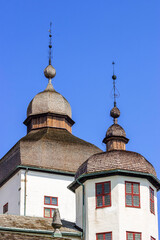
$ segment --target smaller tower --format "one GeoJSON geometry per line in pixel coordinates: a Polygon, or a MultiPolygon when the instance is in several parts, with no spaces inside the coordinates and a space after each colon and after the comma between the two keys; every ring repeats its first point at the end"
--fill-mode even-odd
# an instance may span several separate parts
{"type": "Polygon", "coordinates": [[[113,125],[108,128],[106,135],[103,141],[106,145],[106,152],[98,153],[93,155],[89,158],[79,167],[75,176],[75,181],[70,184],[69,188],[76,193],[76,226],[83,228],[83,236],[85,240],[137,240],[158,239],[158,223],[157,200],[157,192],[160,188],[160,182],[157,178],[155,170],[151,163],[138,153],[125,150],[125,144],[129,141],[123,128],[117,123],[117,119],[120,115],[120,112],[116,105],[116,90],[115,83],[116,77],[113,73],[114,106],[109,114],[113,117],[113,125]]]}

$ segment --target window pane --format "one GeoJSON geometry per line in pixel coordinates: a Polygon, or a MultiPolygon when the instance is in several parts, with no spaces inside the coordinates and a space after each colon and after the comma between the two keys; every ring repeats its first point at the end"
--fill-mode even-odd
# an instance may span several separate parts
{"type": "Polygon", "coordinates": [[[154,198],[154,192],[151,188],[150,191],[150,197],[152,200],[153,202],[154,198]]]}
{"type": "Polygon", "coordinates": [[[104,204],[105,206],[109,206],[111,202],[110,201],[110,195],[105,195],[104,198],[104,204]]]}
{"type": "Polygon", "coordinates": [[[105,240],[111,240],[111,233],[106,233],[105,236],[105,240]]]}
{"type": "Polygon", "coordinates": [[[45,204],[50,204],[50,197],[45,197],[45,204]]]}
{"type": "Polygon", "coordinates": [[[99,207],[103,205],[102,196],[97,196],[97,206],[99,207]]]}
{"type": "Polygon", "coordinates": [[[52,203],[53,205],[57,205],[57,198],[53,197],[52,199],[52,203]]]}
{"type": "Polygon", "coordinates": [[[133,206],[134,206],[138,207],[139,205],[139,196],[133,196],[133,206]]]}
{"type": "Polygon", "coordinates": [[[150,202],[150,210],[153,214],[154,212],[154,203],[152,202],[150,202]]]}
{"type": "Polygon", "coordinates": [[[107,194],[105,193],[110,193],[110,183],[108,182],[109,183],[104,183],[104,193],[107,194]]]}
{"type": "Polygon", "coordinates": [[[98,234],[98,240],[103,240],[103,234],[98,234]]]}
{"type": "Polygon", "coordinates": [[[50,217],[50,209],[49,208],[45,208],[45,214],[44,212],[45,216],[46,217],[50,217]]]}
{"type": "Polygon", "coordinates": [[[139,194],[139,184],[134,183],[133,186],[133,193],[135,194],[139,194]]]}
{"type": "Polygon", "coordinates": [[[141,240],[141,235],[139,233],[135,233],[135,240],[141,240]]]}
{"type": "Polygon", "coordinates": [[[54,210],[55,209],[51,209],[51,212],[53,218],[54,210]]]}
{"type": "Polygon", "coordinates": [[[126,193],[131,193],[132,191],[132,187],[131,183],[126,183],[126,193]]]}
{"type": "Polygon", "coordinates": [[[127,236],[128,237],[127,240],[133,240],[133,233],[128,233],[127,236]]]}
{"type": "Polygon", "coordinates": [[[128,206],[132,206],[132,196],[130,195],[126,195],[126,205],[128,206]]]}
{"type": "Polygon", "coordinates": [[[98,195],[102,194],[102,184],[97,184],[97,195],[98,195]]]}

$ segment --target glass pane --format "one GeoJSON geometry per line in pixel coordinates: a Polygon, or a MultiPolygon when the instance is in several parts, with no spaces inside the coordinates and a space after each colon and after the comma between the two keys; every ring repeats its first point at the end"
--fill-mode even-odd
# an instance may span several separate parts
{"type": "Polygon", "coordinates": [[[104,193],[107,194],[105,193],[110,193],[110,183],[108,182],[109,183],[104,183],[104,193]]]}
{"type": "Polygon", "coordinates": [[[55,209],[51,209],[51,212],[53,218],[54,210],[55,209]]]}
{"type": "Polygon", "coordinates": [[[153,201],[154,199],[154,192],[151,188],[150,190],[150,197],[153,201]]]}
{"type": "Polygon", "coordinates": [[[103,240],[103,234],[98,234],[98,240],[103,240]]]}
{"type": "Polygon", "coordinates": [[[153,214],[154,212],[154,203],[152,202],[150,202],[150,210],[153,214]]]}
{"type": "Polygon", "coordinates": [[[45,208],[45,217],[50,217],[50,209],[49,208],[45,208]]]}
{"type": "Polygon", "coordinates": [[[132,187],[131,183],[126,183],[126,193],[131,193],[132,191],[132,187]]]}
{"type": "Polygon", "coordinates": [[[133,193],[135,194],[139,194],[139,184],[135,183],[133,185],[133,193]]]}
{"type": "Polygon", "coordinates": [[[52,203],[53,205],[57,205],[57,198],[53,197],[52,199],[52,203]]]}
{"type": "Polygon", "coordinates": [[[139,196],[133,196],[133,206],[139,207],[139,196]]]}
{"type": "Polygon", "coordinates": [[[135,233],[135,240],[141,240],[141,235],[139,233],[135,233]]]}
{"type": "Polygon", "coordinates": [[[97,187],[97,195],[98,195],[102,194],[102,184],[98,184],[96,185],[97,187]]]}
{"type": "Polygon", "coordinates": [[[128,206],[132,206],[132,196],[130,195],[126,195],[126,205],[128,206]]]}
{"type": "Polygon", "coordinates": [[[105,236],[105,240],[111,240],[111,233],[106,233],[105,236]]]}
{"type": "Polygon", "coordinates": [[[127,240],[133,240],[133,233],[128,233],[127,236],[128,237],[127,240]]]}
{"type": "Polygon", "coordinates": [[[99,207],[103,206],[102,196],[97,196],[97,207],[99,207]]]}
{"type": "Polygon", "coordinates": [[[109,206],[111,202],[110,201],[110,195],[105,195],[104,198],[104,204],[105,206],[109,206]]]}
{"type": "Polygon", "coordinates": [[[50,197],[45,197],[45,204],[50,204],[50,197]]]}

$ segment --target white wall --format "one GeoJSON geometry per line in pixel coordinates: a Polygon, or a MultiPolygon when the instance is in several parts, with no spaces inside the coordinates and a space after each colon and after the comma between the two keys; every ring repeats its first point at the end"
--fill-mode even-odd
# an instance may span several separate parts
{"type": "Polygon", "coordinates": [[[5,214],[9,214],[18,215],[20,214],[20,194],[21,188],[20,190],[21,182],[21,176],[20,172],[18,172],[0,188],[0,214],[3,214],[3,207],[8,201],[8,212],[5,214]]]}
{"type": "MultiPolygon", "coordinates": [[[[86,240],[92,240],[96,239],[96,233],[107,232],[112,231],[112,235],[113,239],[119,240],[126,239],[126,231],[142,232],[142,239],[150,239],[150,235],[158,240],[157,200],[157,194],[156,190],[153,186],[148,180],[140,178],[120,176],[109,176],[111,177],[99,178],[85,181],[85,196],[86,218],[86,240]],[[96,209],[95,188],[95,183],[102,182],[105,181],[111,181],[111,199],[112,203],[111,207],[100,208],[96,209]],[[125,207],[125,181],[140,182],[140,194],[141,208],[133,208],[125,207]],[[150,212],[150,211],[149,185],[154,189],[155,197],[155,215],[150,212]]],[[[76,224],[81,227],[82,225],[82,219],[81,215],[82,209],[81,204],[81,200],[79,200],[80,203],[76,211],[77,215],[76,220],[76,224]]],[[[76,191],[76,201],[77,203],[79,196],[82,200],[81,195],[82,187],[79,187],[76,191]]]]}
{"type": "MultiPolygon", "coordinates": [[[[29,171],[27,172],[26,197],[26,215],[29,216],[34,216],[43,217],[44,215],[44,206],[53,208],[57,208],[54,206],[44,205],[44,196],[49,196],[58,197],[58,207],[60,212],[61,218],[70,221],[75,221],[75,194],[70,191],[67,187],[74,179],[73,177],[61,175],[45,173],[41,172],[29,171]]],[[[21,189],[22,189],[21,194],[21,207],[20,214],[24,216],[24,189],[25,187],[24,182],[25,174],[25,170],[21,170],[22,173],[21,178],[22,176],[21,189]]]]}

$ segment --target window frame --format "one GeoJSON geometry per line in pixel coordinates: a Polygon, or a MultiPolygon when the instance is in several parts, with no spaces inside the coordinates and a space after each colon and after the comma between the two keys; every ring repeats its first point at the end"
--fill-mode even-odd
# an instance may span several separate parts
{"type": "Polygon", "coordinates": [[[141,208],[140,193],[140,182],[125,181],[125,207],[137,208],[141,208]],[[133,196],[139,196],[139,206],[134,206],[133,203],[133,196]],[[131,195],[132,197],[132,206],[128,205],[127,204],[126,197],[127,195],[131,195]],[[131,193],[127,193],[126,190],[126,183],[131,183],[132,184],[131,188],[132,192],[131,193]],[[133,184],[138,184],[139,194],[134,194],[133,191],[133,184]]]}
{"type": "Polygon", "coordinates": [[[95,184],[96,194],[96,209],[100,208],[111,207],[111,203],[112,205],[111,200],[111,181],[106,181],[104,182],[99,182],[95,184]],[[109,195],[110,197],[110,205],[104,205],[104,196],[106,196],[109,195]],[[102,200],[103,204],[102,206],[97,206],[97,198],[98,196],[102,196],[102,200]],[[104,185],[105,183],[109,183],[109,193],[106,193],[105,195],[104,190],[104,185]],[[97,196],[97,185],[100,185],[98,184],[102,184],[102,194],[98,194],[97,196]]]}
{"type": "Polygon", "coordinates": [[[128,240],[128,233],[132,233],[133,235],[133,240],[135,240],[135,234],[140,234],[140,240],[142,240],[142,233],[140,232],[136,232],[126,231],[126,240],[128,240]]]}
{"type": "Polygon", "coordinates": [[[155,238],[151,236],[150,239],[151,240],[157,240],[155,238]]]}
{"type": "Polygon", "coordinates": [[[96,240],[98,240],[98,236],[99,234],[103,234],[103,240],[105,240],[105,235],[106,233],[110,233],[111,235],[111,240],[112,240],[112,232],[111,231],[109,232],[96,233],[96,240]]]}
{"type": "Polygon", "coordinates": [[[52,214],[52,210],[55,210],[55,208],[52,208],[44,207],[44,218],[52,218],[53,217],[52,214]],[[50,217],[45,216],[45,209],[50,209],[50,217]]]}
{"type": "Polygon", "coordinates": [[[58,197],[48,196],[44,196],[44,205],[58,206],[58,197]],[[52,198],[56,198],[57,200],[57,204],[52,204],[52,198]],[[45,203],[45,197],[51,198],[50,199],[50,203],[45,203]]]}
{"type": "Polygon", "coordinates": [[[149,192],[150,206],[150,212],[155,215],[155,207],[154,194],[154,189],[150,187],[149,188],[149,192]],[[154,208],[152,212],[151,206],[151,202],[152,203],[154,204],[154,208]],[[153,192],[153,201],[151,197],[151,196],[151,192],[153,192]]]}
{"type": "Polygon", "coordinates": [[[8,211],[8,202],[4,205],[3,206],[3,214],[7,213],[8,211]],[[7,206],[7,211],[5,211],[5,209],[7,206]]]}

